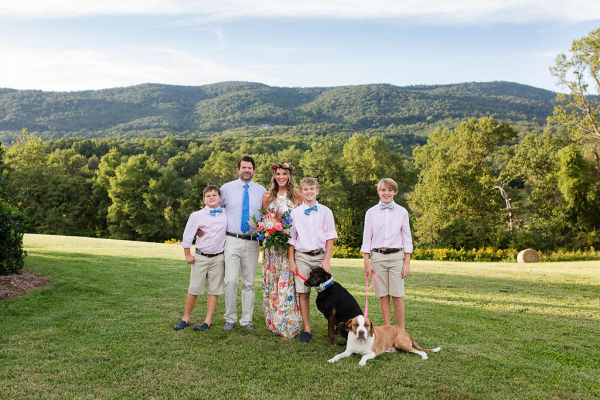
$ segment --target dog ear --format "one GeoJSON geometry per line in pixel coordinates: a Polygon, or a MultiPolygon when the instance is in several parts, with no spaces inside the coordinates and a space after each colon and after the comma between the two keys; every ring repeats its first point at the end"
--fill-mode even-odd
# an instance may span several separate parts
{"type": "Polygon", "coordinates": [[[350,319],[345,323],[345,330],[349,332],[349,331],[353,330],[352,329],[354,318],[350,319]]]}
{"type": "Polygon", "coordinates": [[[373,324],[372,323],[370,319],[366,319],[366,323],[365,323],[367,330],[368,336],[373,336],[374,334],[373,324]]]}

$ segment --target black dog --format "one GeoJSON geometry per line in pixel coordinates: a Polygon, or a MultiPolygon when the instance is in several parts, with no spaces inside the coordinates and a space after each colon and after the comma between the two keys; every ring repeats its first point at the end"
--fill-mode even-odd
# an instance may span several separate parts
{"type": "MultiPolygon", "coordinates": [[[[334,330],[340,322],[345,322],[359,315],[363,315],[362,310],[352,295],[338,283],[333,281],[331,274],[327,273],[323,268],[318,267],[312,270],[304,285],[310,287],[314,287],[318,290],[318,295],[315,302],[318,309],[325,317],[328,321],[328,331],[329,341],[328,345],[332,344],[334,340],[334,330]]],[[[348,332],[344,329],[339,331],[343,338],[347,339],[348,332]]]]}

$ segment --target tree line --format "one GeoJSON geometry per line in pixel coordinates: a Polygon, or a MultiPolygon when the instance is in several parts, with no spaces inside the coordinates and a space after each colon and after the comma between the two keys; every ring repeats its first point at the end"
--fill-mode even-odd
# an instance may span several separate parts
{"type": "Polygon", "coordinates": [[[11,186],[17,190],[14,203],[28,216],[30,232],[160,242],[179,237],[189,214],[202,206],[202,189],[209,184],[219,185],[237,178],[234,165],[239,157],[251,154],[257,161],[256,181],[268,187],[272,163],[283,160],[296,165],[295,180],[309,175],[318,179],[321,190],[319,201],[333,209],[339,236],[338,245],[360,247],[364,214],[378,199],[375,187],[381,177],[391,177],[401,184],[397,202],[409,209],[416,243],[421,246],[468,248],[493,247],[497,248],[578,249],[600,244],[597,230],[600,226],[600,174],[588,152],[564,129],[549,129],[539,135],[532,134],[518,141],[518,132],[509,125],[485,118],[468,120],[456,128],[435,131],[425,145],[415,149],[412,158],[392,150],[382,137],[357,134],[345,138],[281,136],[277,138],[143,139],[132,142],[103,139],[45,141],[25,132],[19,141],[6,149],[5,158],[11,186]]]}

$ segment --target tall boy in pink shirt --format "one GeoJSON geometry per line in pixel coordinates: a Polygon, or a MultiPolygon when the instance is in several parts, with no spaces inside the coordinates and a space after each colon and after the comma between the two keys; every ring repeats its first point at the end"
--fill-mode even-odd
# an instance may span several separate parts
{"type": "MultiPolygon", "coordinates": [[[[322,267],[329,273],[334,240],[338,237],[335,228],[333,214],[329,208],[320,204],[315,200],[319,192],[317,180],[313,178],[304,178],[300,183],[300,187],[304,200],[303,204],[291,211],[292,225],[289,242],[290,246],[288,250],[289,268],[292,273],[298,272],[302,277],[307,278],[313,268],[322,267]]],[[[311,338],[310,315],[310,305],[309,301],[311,288],[304,285],[304,281],[295,275],[295,283],[296,291],[299,295],[301,313],[305,330],[300,336],[301,342],[308,342],[311,338]]]]}
{"type": "Polygon", "coordinates": [[[409,218],[407,210],[394,202],[394,197],[398,191],[398,186],[394,180],[386,178],[378,182],[377,189],[380,200],[379,204],[369,209],[365,216],[363,243],[361,248],[364,258],[365,272],[369,275],[373,274],[375,294],[380,300],[382,314],[385,325],[391,325],[391,315],[390,296],[393,302],[397,326],[404,328],[404,279],[410,274],[410,255],[413,250],[412,239],[410,231],[409,218]]]}
{"type": "Polygon", "coordinates": [[[185,228],[182,243],[186,260],[191,266],[190,282],[183,319],[175,325],[174,330],[182,330],[189,325],[191,314],[196,302],[198,295],[204,294],[207,281],[208,283],[207,313],[203,324],[195,327],[194,331],[203,331],[212,327],[212,318],[218,302],[218,296],[224,294],[224,282],[225,264],[224,251],[227,223],[227,218],[225,210],[219,207],[221,200],[221,191],[216,185],[209,185],[204,189],[203,198],[206,207],[191,214],[185,228]],[[190,248],[196,235],[195,254],[191,255],[190,248]],[[196,237],[198,229],[202,230],[204,234],[196,237]]]}

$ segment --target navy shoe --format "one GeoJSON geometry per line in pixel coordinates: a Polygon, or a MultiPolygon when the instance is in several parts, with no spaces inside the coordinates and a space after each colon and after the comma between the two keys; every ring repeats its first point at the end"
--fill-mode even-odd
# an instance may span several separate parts
{"type": "Polygon", "coordinates": [[[308,343],[311,339],[311,333],[309,332],[303,332],[300,336],[300,341],[303,342],[308,343]]]}
{"type": "Polygon", "coordinates": [[[210,329],[213,325],[212,323],[209,325],[205,322],[199,326],[194,327],[193,330],[196,331],[202,331],[210,329]]]}
{"type": "Polygon", "coordinates": [[[188,323],[183,320],[180,320],[174,327],[174,328],[176,331],[181,330],[185,328],[190,324],[188,323]]]}
{"type": "Polygon", "coordinates": [[[242,328],[252,331],[253,331],[257,330],[253,327],[252,323],[250,323],[246,325],[242,325],[242,328]]]}

